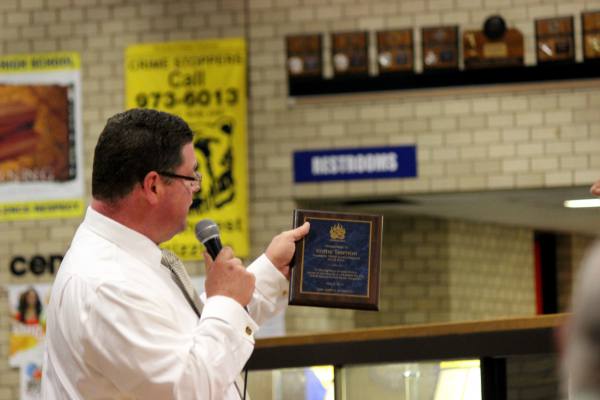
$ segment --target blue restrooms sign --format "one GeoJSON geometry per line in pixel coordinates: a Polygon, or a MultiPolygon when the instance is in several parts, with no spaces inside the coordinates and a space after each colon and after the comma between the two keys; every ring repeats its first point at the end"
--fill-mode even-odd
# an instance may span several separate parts
{"type": "Polygon", "coordinates": [[[341,180],[356,180],[390,178],[404,178],[417,176],[416,163],[416,146],[398,146],[396,147],[385,147],[338,149],[294,152],[294,182],[311,182],[341,180]]]}

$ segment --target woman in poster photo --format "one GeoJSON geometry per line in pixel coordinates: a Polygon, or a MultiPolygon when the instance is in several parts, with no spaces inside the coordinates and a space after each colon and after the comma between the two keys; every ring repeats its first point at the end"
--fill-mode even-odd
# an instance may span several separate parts
{"type": "Polygon", "coordinates": [[[38,292],[32,287],[30,287],[19,296],[19,301],[16,313],[14,319],[26,325],[37,325],[41,322],[42,306],[38,292]]]}

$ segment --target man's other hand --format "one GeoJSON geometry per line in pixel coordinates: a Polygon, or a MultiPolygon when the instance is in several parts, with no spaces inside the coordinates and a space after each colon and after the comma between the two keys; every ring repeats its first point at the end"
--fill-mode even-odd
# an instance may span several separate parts
{"type": "Polygon", "coordinates": [[[600,180],[596,180],[598,181],[594,182],[590,189],[591,194],[595,195],[596,196],[600,196],[600,180]]]}
{"type": "Polygon", "coordinates": [[[303,225],[295,229],[285,231],[274,237],[265,252],[266,256],[283,275],[289,280],[289,265],[295,252],[295,242],[301,239],[308,234],[310,225],[307,221],[303,225]]]}

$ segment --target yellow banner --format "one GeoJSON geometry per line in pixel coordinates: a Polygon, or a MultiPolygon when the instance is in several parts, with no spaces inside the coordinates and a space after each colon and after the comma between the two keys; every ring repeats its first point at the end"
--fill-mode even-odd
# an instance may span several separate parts
{"type": "Polygon", "coordinates": [[[162,245],[187,260],[200,259],[204,247],[195,239],[194,225],[203,218],[213,219],[219,226],[223,243],[232,247],[238,257],[249,256],[248,219],[248,198],[246,114],[247,110],[246,75],[246,47],[243,39],[220,39],[215,40],[191,41],[137,45],[128,47],[125,58],[127,108],[140,107],[157,109],[179,115],[189,124],[194,133],[194,143],[202,177],[202,189],[196,196],[188,217],[187,229],[162,245]]]}
{"type": "Polygon", "coordinates": [[[75,199],[71,200],[62,200],[40,201],[5,203],[0,204],[0,221],[13,221],[39,219],[62,218],[67,218],[81,216],[83,213],[85,205],[83,199],[75,199]]]}
{"type": "Polygon", "coordinates": [[[2,56],[0,59],[0,73],[4,74],[9,73],[47,72],[52,71],[77,70],[80,69],[80,59],[78,53],[70,52],[56,52],[52,53],[20,54],[2,56]]]}

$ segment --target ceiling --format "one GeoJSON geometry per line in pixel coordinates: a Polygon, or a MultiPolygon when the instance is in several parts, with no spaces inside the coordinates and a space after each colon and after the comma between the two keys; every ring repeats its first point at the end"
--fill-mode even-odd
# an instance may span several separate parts
{"type": "Polygon", "coordinates": [[[563,205],[564,200],[590,198],[589,185],[577,187],[495,191],[413,195],[373,200],[333,201],[337,204],[356,211],[361,210],[386,214],[414,214],[495,223],[561,232],[575,232],[595,235],[600,232],[600,208],[567,209],[563,205]]]}

